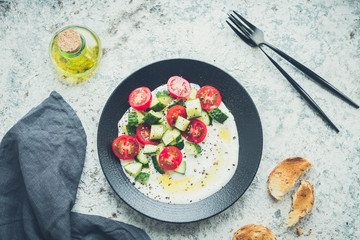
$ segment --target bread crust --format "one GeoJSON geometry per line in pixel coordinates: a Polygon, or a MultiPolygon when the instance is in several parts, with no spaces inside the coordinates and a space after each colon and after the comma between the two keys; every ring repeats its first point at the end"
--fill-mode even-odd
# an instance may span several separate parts
{"type": "Polygon", "coordinates": [[[242,227],[234,233],[233,240],[258,240],[276,240],[276,236],[275,235],[271,230],[266,227],[259,225],[250,224],[242,227]]]}
{"type": "Polygon", "coordinates": [[[286,194],[288,190],[292,188],[296,180],[308,170],[311,166],[313,165],[304,158],[298,157],[291,157],[293,158],[288,158],[279,163],[273,170],[270,174],[268,178],[268,185],[267,187],[269,192],[275,199],[280,200],[286,194]]]}
{"type": "Polygon", "coordinates": [[[288,216],[288,227],[291,227],[297,224],[301,218],[305,217],[306,215],[310,213],[313,207],[315,199],[314,194],[314,188],[312,184],[308,181],[304,180],[302,180],[299,188],[293,197],[293,208],[290,212],[288,216]]]}

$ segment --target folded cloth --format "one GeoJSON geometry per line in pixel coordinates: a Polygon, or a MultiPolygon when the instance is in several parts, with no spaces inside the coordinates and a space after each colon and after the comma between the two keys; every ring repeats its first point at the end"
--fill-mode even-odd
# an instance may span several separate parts
{"type": "Polygon", "coordinates": [[[18,122],[3,138],[0,145],[0,239],[8,240],[27,239],[33,240],[46,239],[56,240],[61,239],[86,239],[90,240],[115,239],[151,239],[144,231],[134,226],[98,216],[94,216],[70,212],[74,204],[78,185],[84,164],[87,143],[85,132],[79,119],[74,111],[57,92],[52,92],[49,98],[33,109],[18,122]]]}

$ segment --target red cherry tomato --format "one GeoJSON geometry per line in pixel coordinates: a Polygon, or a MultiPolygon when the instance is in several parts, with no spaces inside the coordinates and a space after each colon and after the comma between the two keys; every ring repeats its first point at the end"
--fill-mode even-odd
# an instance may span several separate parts
{"type": "Polygon", "coordinates": [[[196,119],[189,119],[190,122],[186,130],[181,133],[184,138],[188,141],[191,142],[198,143],[202,142],[205,138],[207,134],[207,128],[205,124],[200,120],[196,119]]]}
{"type": "Polygon", "coordinates": [[[180,105],[176,105],[172,107],[168,110],[166,117],[167,119],[167,121],[172,128],[174,128],[174,125],[178,116],[182,116],[183,118],[187,118],[186,108],[180,105]]]}
{"type": "Polygon", "coordinates": [[[202,86],[198,91],[195,97],[200,99],[202,109],[209,111],[213,110],[216,106],[217,108],[221,103],[221,96],[218,90],[215,88],[211,86],[202,86]]]}
{"type": "Polygon", "coordinates": [[[173,146],[169,146],[169,147],[164,148],[162,152],[160,153],[159,158],[159,163],[162,168],[166,170],[171,170],[175,169],[179,166],[182,161],[182,155],[181,151],[177,148],[173,146]]]}
{"type": "Polygon", "coordinates": [[[136,133],[136,137],[139,142],[145,145],[149,144],[152,145],[157,145],[161,142],[160,141],[152,140],[150,140],[150,135],[151,127],[149,124],[145,123],[144,124],[140,124],[137,128],[136,133]]]}
{"type": "Polygon", "coordinates": [[[190,94],[191,90],[191,86],[189,82],[185,79],[179,76],[173,76],[168,80],[167,87],[168,90],[171,95],[177,98],[184,98],[188,96],[190,94]]]}
{"type": "Polygon", "coordinates": [[[132,107],[137,110],[140,111],[147,109],[150,105],[151,104],[152,96],[150,89],[146,87],[141,87],[132,91],[130,95],[129,96],[129,103],[131,106],[132,107]]]}
{"type": "Polygon", "coordinates": [[[137,154],[139,150],[139,145],[138,141],[134,137],[126,135],[121,135],[113,141],[112,145],[112,149],[114,153],[117,157],[121,159],[126,160],[134,158],[137,154]]]}

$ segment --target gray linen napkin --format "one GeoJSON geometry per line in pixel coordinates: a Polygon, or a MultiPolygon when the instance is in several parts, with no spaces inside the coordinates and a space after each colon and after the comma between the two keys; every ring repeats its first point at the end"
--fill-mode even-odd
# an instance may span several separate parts
{"type": "Polygon", "coordinates": [[[27,239],[35,240],[40,239],[85,239],[89,240],[116,239],[151,239],[144,231],[136,227],[123,223],[98,216],[94,216],[70,212],[75,202],[76,193],[84,163],[87,143],[85,132],[79,119],[74,111],[57,92],[52,92],[50,96],[16,123],[3,138],[0,145],[0,239],[8,240],[27,239]]]}

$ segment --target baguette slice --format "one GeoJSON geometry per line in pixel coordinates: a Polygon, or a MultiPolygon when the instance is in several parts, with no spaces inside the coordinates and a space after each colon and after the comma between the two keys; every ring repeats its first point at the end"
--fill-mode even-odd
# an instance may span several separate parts
{"type": "Polygon", "coordinates": [[[270,174],[268,178],[268,184],[267,188],[270,193],[275,199],[279,200],[285,195],[288,190],[292,188],[296,180],[313,165],[305,159],[300,157],[293,157],[284,160],[277,165],[270,174]]]}
{"type": "Polygon", "coordinates": [[[242,227],[234,233],[234,235],[233,240],[245,240],[251,239],[272,240],[276,240],[275,234],[270,230],[266,227],[259,225],[250,224],[242,227]]]}
{"type": "Polygon", "coordinates": [[[313,207],[315,198],[314,197],[314,189],[313,185],[309,182],[305,180],[302,180],[299,188],[293,197],[293,210],[289,213],[288,218],[288,227],[291,227],[297,224],[301,217],[302,218],[306,216],[306,215],[310,213],[313,207]]]}

